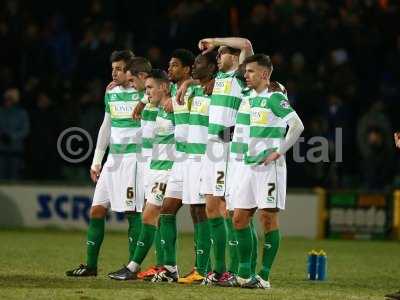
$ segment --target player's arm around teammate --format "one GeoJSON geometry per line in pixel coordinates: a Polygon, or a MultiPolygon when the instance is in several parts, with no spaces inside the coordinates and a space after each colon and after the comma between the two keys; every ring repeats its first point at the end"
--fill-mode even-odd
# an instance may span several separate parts
{"type": "Polygon", "coordinates": [[[245,162],[239,171],[242,175],[242,184],[234,193],[233,200],[235,209],[233,221],[237,236],[240,264],[238,275],[236,279],[238,284],[244,287],[255,287],[266,288],[270,287],[269,280],[269,273],[278,250],[280,241],[278,214],[279,210],[285,208],[286,186],[286,167],[284,155],[288,149],[292,147],[304,129],[302,122],[296,113],[290,106],[284,93],[272,91],[270,85],[270,77],[273,68],[269,57],[263,54],[257,54],[245,60],[245,74],[246,84],[253,90],[250,99],[251,115],[249,147],[245,162]],[[262,269],[256,276],[252,277],[250,271],[251,247],[249,222],[257,207],[260,212],[260,220],[265,237],[262,269]],[[287,124],[289,128],[285,138],[285,133],[287,124]]]}

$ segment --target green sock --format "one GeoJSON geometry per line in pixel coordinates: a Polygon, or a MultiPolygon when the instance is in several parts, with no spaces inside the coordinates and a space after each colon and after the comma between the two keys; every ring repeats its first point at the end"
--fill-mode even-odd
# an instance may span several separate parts
{"type": "Polygon", "coordinates": [[[143,261],[152,245],[154,241],[155,233],[157,229],[156,226],[147,224],[142,224],[142,228],[137,244],[134,255],[132,260],[136,263],[140,265],[143,261]]]}
{"type": "Polygon", "coordinates": [[[126,215],[128,220],[129,226],[128,230],[129,250],[129,260],[127,261],[132,261],[133,257],[137,243],[141,231],[142,223],[142,217],[141,213],[137,212],[134,212],[136,213],[126,215]]]}
{"type": "Polygon", "coordinates": [[[251,233],[252,237],[252,245],[251,264],[251,274],[254,275],[256,274],[257,261],[258,255],[258,237],[255,225],[254,224],[253,219],[252,222],[250,224],[251,233]]]}
{"type": "Polygon", "coordinates": [[[229,263],[228,270],[230,273],[237,274],[239,266],[238,242],[236,238],[235,231],[232,221],[232,217],[229,217],[226,219],[227,229],[228,246],[229,252],[229,263]]]}
{"type": "Polygon", "coordinates": [[[89,225],[87,233],[87,266],[91,268],[97,268],[98,257],[102,242],[104,238],[105,220],[104,218],[97,219],[93,218],[89,220],[89,225]]]}
{"type": "Polygon", "coordinates": [[[263,250],[263,253],[262,268],[259,274],[264,280],[268,280],[270,271],[278,250],[280,242],[280,236],[279,229],[276,229],[265,234],[265,238],[263,250]]]}
{"type": "Polygon", "coordinates": [[[225,251],[227,235],[225,223],[225,219],[222,217],[218,217],[209,219],[210,229],[210,233],[213,243],[213,250],[215,263],[214,264],[214,271],[220,273],[226,272],[225,257],[225,251]]]}
{"type": "Polygon", "coordinates": [[[160,230],[159,227],[156,231],[155,236],[155,243],[154,241],[155,246],[156,264],[158,266],[163,266],[164,264],[164,253],[161,238],[160,230]]]}
{"type": "Polygon", "coordinates": [[[199,231],[199,227],[197,223],[195,224],[194,225],[194,245],[195,259],[194,266],[197,271],[198,269],[198,245],[199,231]]]}
{"type": "Polygon", "coordinates": [[[251,274],[251,263],[252,249],[253,245],[252,240],[251,228],[248,226],[242,229],[236,229],[236,234],[238,242],[239,257],[240,261],[239,266],[238,276],[244,278],[249,278],[251,274]]]}
{"type": "Polygon", "coordinates": [[[164,264],[174,266],[176,265],[176,240],[177,236],[176,219],[176,215],[164,214],[160,216],[160,224],[161,236],[164,241],[164,264]]]}
{"type": "Polygon", "coordinates": [[[197,223],[196,223],[198,232],[197,236],[197,240],[196,245],[197,245],[196,254],[196,264],[197,270],[203,277],[208,273],[210,257],[211,242],[210,235],[210,231],[209,224],[207,220],[197,223]]]}

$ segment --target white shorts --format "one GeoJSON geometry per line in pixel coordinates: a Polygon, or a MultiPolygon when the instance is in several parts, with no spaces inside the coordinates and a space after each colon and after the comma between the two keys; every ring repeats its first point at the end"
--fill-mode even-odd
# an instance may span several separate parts
{"type": "Polygon", "coordinates": [[[175,161],[171,170],[170,175],[168,181],[167,189],[165,195],[166,198],[173,198],[182,199],[183,181],[183,173],[184,165],[186,160],[178,161],[180,160],[176,161],[175,161]]]}
{"type": "Polygon", "coordinates": [[[234,210],[233,202],[233,198],[232,200],[234,190],[240,185],[242,184],[242,179],[240,175],[239,169],[242,164],[244,164],[243,160],[241,159],[230,158],[228,166],[227,179],[227,186],[225,195],[226,207],[227,210],[232,211],[234,210]]]}
{"type": "Polygon", "coordinates": [[[237,167],[236,172],[238,175],[237,180],[239,180],[239,173],[240,175],[240,184],[234,188],[231,189],[233,195],[232,199],[234,208],[239,208],[248,209],[258,207],[258,209],[273,208],[285,209],[287,175],[285,158],[282,155],[278,160],[267,165],[249,165],[243,164],[237,167]]]}
{"type": "Polygon", "coordinates": [[[204,195],[200,193],[201,169],[202,168],[201,157],[196,158],[189,158],[184,162],[183,169],[183,181],[182,204],[205,204],[205,199],[204,195]]]}
{"type": "Polygon", "coordinates": [[[210,194],[216,196],[224,196],[226,191],[226,176],[229,157],[229,143],[217,142],[209,141],[207,145],[207,150],[206,154],[202,158],[202,173],[201,178],[202,178],[200,190],[202,194],[210,194]]]}
{"type": "Polygon", "coordinates": [[[141,169],[142,170],[141,173],[143,177],[144,191],[146,191],[148,187],[149,183],[148,176],[150,172],[150,169],[151,157],[142,157],[140,163],[139,161],[139,166],[141,169]]]}
{"type": "Polygon", "coordinates": [[[111,207],[111,210],[116,212],[133,211],[142,212],[144,201],[143,178],[141,173],[141,169],[138,165],[136,154],[129,154],[125,155],[108,155],[106,163],[104,165],[96,186],[93,198],[92,206],[100,205],[106,208],[111,207]]]}
{"type": "Polygon", "coordinates": [[[170,176],[170,170],[154,170],[150,169],[147,177],[148,179],[148,185],[146,191],[146,198],[147,202],[157,206],[162,206],[165,197],[167,186],[168,180],[170,176]]]}

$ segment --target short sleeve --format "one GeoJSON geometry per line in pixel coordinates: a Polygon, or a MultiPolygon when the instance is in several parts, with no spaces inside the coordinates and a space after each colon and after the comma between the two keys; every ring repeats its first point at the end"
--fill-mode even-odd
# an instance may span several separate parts
{"type": "Polygon", "coordinates": [[[281,93],[273,93],[270,97],[268,101],[268,105],[272,112],[277,116],[281,118],[284,118],[294,111],[285,95],[281,93]]]}

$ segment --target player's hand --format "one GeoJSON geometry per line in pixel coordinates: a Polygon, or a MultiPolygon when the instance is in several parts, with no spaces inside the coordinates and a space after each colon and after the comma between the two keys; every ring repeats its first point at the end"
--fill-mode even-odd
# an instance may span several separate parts
{"type": "Polygon", "coordinates": [[[176,102],[180,105],[181,105],[185,104],[185,100],[184,97],[186,93],[189,86],[187,83],[183,82],[177,91],[176,96],[176,102]]]}
{"type": "Polygon", "coordinates": [[[91,180],[95,183],[97,182],[101,172],[102,167],[100,166],[102,165],[92,165],[90,169],[90,174],[91,180]]]}
{"type": "Polygon", "coordinates": [[[394,138],[396,147],[400,149],[400,132],[396,132],[395,134],[394,132],[394,138]]]}
{"type": "Polygon", "coordinates": [[[204,87],[204,90],[207,95],[211,95],[213,91],[215,82],[215,79],[210,80],[204,87]]]}
{"type": "Polygon", "coordinates": [[[203,55],[213,50],[218,46],[213,38],[204,38],[206,39],[201,39],[198,44],[198,46],[203,55]]]}
{"type": "Polygon", "coordinates": [[[172,113],[173,111],[173,107],[172,98],[168,98],[168,100],[166,100],[166,101],[162,103],[162,105],[164,109],[167,113],[172,113]]]}
{"type": "Polygon", "coordinates": [[[132,118],[136,120],[142,119],[141,118],[141,114],[145,106],[145,104],[141,102],[139,102],[135,107],[132,113],[132,118]]]}
{"type": "Polygon", "coordinates": [[[266,159],[264,161],[264,165],[268,165],[271,162],[275,161],[280,158],[281,154],[278,154],[280,153],[273,151],[275,152],[270,153],[266,159]]]}
{"type": "Polygon", "coordinates": [[[110,90],[117,86],[118,84],[113,81],[112,81],[107,85],[106,90],[110,90]]]}

